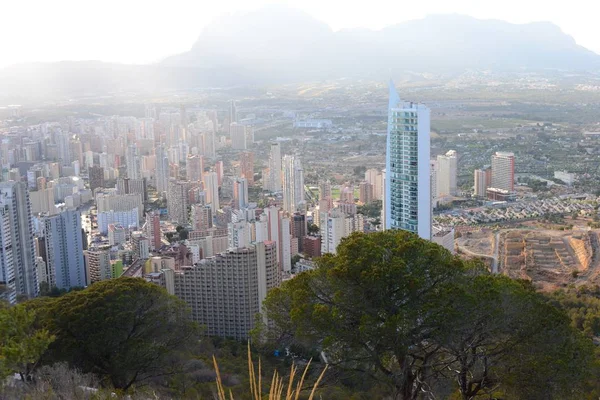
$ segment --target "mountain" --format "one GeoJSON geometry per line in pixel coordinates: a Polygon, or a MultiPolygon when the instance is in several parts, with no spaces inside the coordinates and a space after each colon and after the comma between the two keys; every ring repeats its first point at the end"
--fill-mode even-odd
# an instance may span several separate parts
{"type": "Polygon", "coordinates": [[[389,71],[418,70],[432,72],[457,72],[469,69],[513,70],[518,69],[553,69],[588,70],[600,66],[600,56],[576,44],[573,38],[565,34],[555,25],[545,22],[518,25],[496,20],[482,20],[460,15],[437,15],[389,26],[379,31],[363,29],[334,32],[325,24],[300,11],[281,6],[271,6],[245,15],[233,15],[215,22],[205,29],[190,51],[164,60],[162,64],[173,66],[215,66],[226,65],[237,68],[268,72],[273,77],[322,78],[348,76],[389,75],[389,71]]]}
{"type": "Polygon", "coordinates": [[[160,63],[149,65],[132,65],[112,64],[95,61],[25,64],[0,69],[0,98],[39,97],[62,95],[66,96],[123,92],[147,92],[198,87],[272,84],[351,77],[384,80],[391,75],[404,75],[408,72],[452,74],[477,69],[502,71],[527,70],[548,70],[591,71],[600,67],[600,56],[576,44],[573,38],[565,34],[555,25],[545,22],[518,25],[496,20],[482,20],[460,15],[437,15],[389,26],[381,30],[353,29],[335,32],[326,24],[301,11],[281,5],[272,5],[249,13],[226,15],[207,25],[190,51],[164,59],[160,63]]]}

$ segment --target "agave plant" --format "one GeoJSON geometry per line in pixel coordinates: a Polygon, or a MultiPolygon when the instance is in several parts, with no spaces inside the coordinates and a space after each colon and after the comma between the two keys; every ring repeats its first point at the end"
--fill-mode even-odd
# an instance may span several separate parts
{"type": "MultiPolygon", "coordinates": [[[[268,400],[298,400],[301,392],[304,381],[312,360],[312,358],[307,364],[299,380],[295,383],[295,379],[299,369],[292,364],[286,392],[284,393],[285,384],[284,377],[280,376],[277,371],[274,371],[271,381],[268,400]]],[[[259,358],[258,362],[258,372],[255,368],[250,347],[250,343],[248,343],[248,367],[250,383],[250,391],[253,400],[262,400],[262,385],[261,362],[259,358]]],[[[223,386],[217,361],[213,354],[213,362],[216,373],[217,395],[217,400],[234,400],[233,394],[229,390],[229,397],[227,397],[223,386]]],[[[313,386],[308,400],[313,400],[317,388],[327,369],[327,364],[313,386]]]]}

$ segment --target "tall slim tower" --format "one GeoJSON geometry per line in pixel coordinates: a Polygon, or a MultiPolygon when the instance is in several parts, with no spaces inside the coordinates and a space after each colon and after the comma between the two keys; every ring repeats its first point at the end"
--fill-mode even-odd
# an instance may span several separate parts
{"type": "Polygon", "coordinates": [[[424,239],[431,240],[431,214],[430,127],[430,111],[425,105],[406,102],[401,100],[392,82],[390,82],[389,93],[385,189],[385,228],[390,229],[403,229],[416,233],[424,239]]]}
{"type": "Polygon", "coordinates": [[[160,194],[167,191],[170,173],[170,167],[169,160],[167,155],[166,146],[162,145],[157,146],[155,150],[156,164],[156,170],[155,175],[157,192],[160,194]]]}
{"type": "Polygon", "coordinates": [[[281,176],[282,170],[282,166],[281,149],[279,143],[275,142],[270,145],[269,172],[269,176],[270,190],[274,192],[278,192],[282,191],[282,180],[281,176]]]}
{"type": "Polygon", "coordinates": [[[217,211],[220,209],[219,198],[218,181],[218,177],[216,172],[207,172],[203,174],[203,179],[204,189],[206,193],[206,203],[211,206],[212,215],[216,215],[217,211]]]}
{"type": "Polygon", "coordinates": [[[139,153],[137,148],[134,144],[130,144],[127,149],[126,160],[127,172],[128,178],[133,179],[141,179],[141,173],[140,158],[139,153]]]}
{"type": "Polygon", "coordinates": [[[282,165],[283,185],[283,209],[290,213],[294,213],[298,207],[304,200],[304,182],[303,171],[301,165],[300,160],[292,156],[287,155],[283,157],[282,165]]]}
{"type": "Polygon", "coordinates": [[[233,185],[233,198],[234,202],[233,207],[238,210],[248,207],[248,181],[244,178],[235,178],[233,185]]]}
{"type": "Polygon", "coordinates": [[[240,154],[240,176],[247,179],[249,185],[252,186],[254,183],[254,153],[246,151],[240,154]]]}
{"type": "Polygon", "coordinates": [[[3,264],[0,269],[7,271],[2,274],[6,280],[5,284],[10,288],[14,288],[14,301],[17,295],[24,295],[30,298],[36,297],[39,292],[39,288],[36,264],[36,257],[34,245],[31,206],[26,183],[10,181],[0,183],[0,208],[3,212],[2,223],[2,234],[0,248],[6,248],[10,242],[11,246],[12,258],[0,260],[3,264]]]}
{"type": "Polygon", "coordinates": [[[230,124],[233,123],[237,123],[237,110],[235,100],[231,100],[230,105],[229,116],[229,120],[230,124]]]}

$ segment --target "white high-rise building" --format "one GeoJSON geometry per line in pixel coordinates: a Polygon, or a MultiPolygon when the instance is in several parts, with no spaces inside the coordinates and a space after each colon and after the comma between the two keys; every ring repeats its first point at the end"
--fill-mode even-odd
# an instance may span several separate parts
{"type": "Polygon", "coordinates": [[[497,189],[505,190],[509,192],[514,192],[514,180],[515,160],[514,153],[510,152],[496,152],[496,154],[492,156],[492,168],[491,187],[497,189]]]}
{"type": "Polygon", "coordinates": [[[141,172],[141,166],[139,152],[137,148],[134,144],[130,144],[127,149],[126,159],[127,173],[128,178],[133,179],[142,179],[141,172]]]}
{"type": "Polygon", "coordinates": [[[282,173],[283,177],[283,209],[290,213],[294,213],[305,200],[304,191],[304,181],[303,170],[301,166],[300,160],[292,156],[285,155],[282,162],[283,169],[282,173]]]}
{"type": "Polygon", "coordinates": [[[430,139],[430,110],[424,105],[401,100],[392,82],[390,82],[389,93],[385,188],[385,229],[401,229],[416,233],[424,239],[431,240],[431,200],[430,139]]]}
{"type": "Polygon", "coordinates": [[[437,183],[436,185],[437,189],[436,197],[439,198],[456,195],[457,187],[457,154],[455,150],[450,150],[444,155],[437,155],[437,183]]]}
{"type": "Polygon", "coordinates": [[[203,179],[204,189],[206,193],[206,203],[211,206],[212,214],[216,215],[218,210],[220,209],[219,198],[219,187],[218,176],[216,172],[207,172],[203,174],[203,179]]]}
{"type": "Polygon", "coordinates": [[[231,145],[233,149],[239,150],[243,150],[247,149],[246,127],[235,122],[230,123],[230,133],[231,145]]]}
{"type": "Polygon", "coordinates": [[[279,143],[275,142],[270,144],[269,172],[269,185],[268,189],[274,192],[278,192],[282,191],[282,166],[281,149],[279,143]]]}

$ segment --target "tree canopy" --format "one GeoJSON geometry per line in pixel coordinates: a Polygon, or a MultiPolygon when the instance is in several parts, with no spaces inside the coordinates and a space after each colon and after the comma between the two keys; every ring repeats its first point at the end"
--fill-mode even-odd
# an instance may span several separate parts
{"type": "Polygon", "coordinates": [[[92,372],[106,379],[116,388],[126,390],[133,385],[154,377],[167,375],[176,369],[178,363],[176,357],[177,353],[186,349],[195,340],[196,326],[190,321],[185,303],[166,292],[163,288],[138,278],[123,277],[96,283],[84,290],[69,293],[55,299],[40,299],[32,302],[31,307],[40,311],[41,319],[40,323],[56,336],[56,341],[50,346],[47,357],[53,361],[65,361],[84,372],[92,372]]]}
{"type": "Polygon", "coordinates": [[[441,247],[405,231],[386,231],[370,234],[356,233],[342,241],[335,255],[326,255],[317,261],[318,268],[301,274],[270,292],[265,302],[266,314],[273,322],[269,337],[288,347],[295,343],[322,350],[330,363],[339,368],[360,371],[363,375],[388,386],[391,397],[403,400],[449,396],[456,392],[462,399],[473,399],[483,395],[502,394],[509,398],[548,399],[577,398],[593,353],[590,342],[572,328],[566,315],[550,304],[527,283],[489,274],[479,263],[462,261],[441,247]]]}

